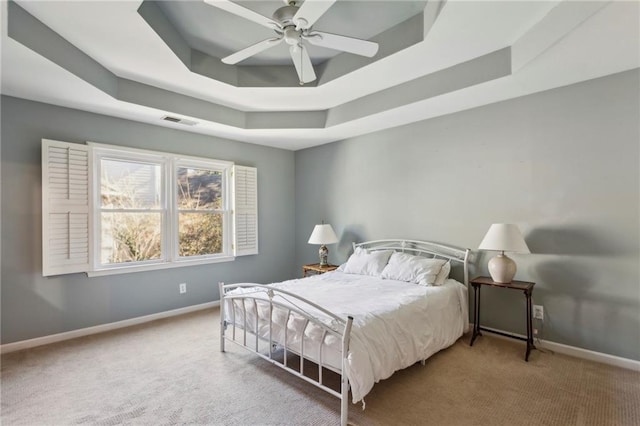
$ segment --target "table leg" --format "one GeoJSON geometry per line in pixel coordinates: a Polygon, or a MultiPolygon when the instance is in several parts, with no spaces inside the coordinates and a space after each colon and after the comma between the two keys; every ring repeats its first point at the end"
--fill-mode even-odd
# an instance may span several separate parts
{"type": "Polygon", "coordinates": [[[533,341],[533,337],[532,314],[532,306],[531,293],[527,291],[525,292],[526,300],[526,306],[527,316],[526,320],[527,324],[527,344],[525,357],[525,361],[528,362],[529,357],[531,350],[535,348],[533,341]]]}
{"type": "Polygon", "coordinates": [[[480,285],[473,285],[474,291],[474,324],[473,331],[470,343],[470,346],[472,346],[477,336],[481,335],[480,328],[480,285]]]}

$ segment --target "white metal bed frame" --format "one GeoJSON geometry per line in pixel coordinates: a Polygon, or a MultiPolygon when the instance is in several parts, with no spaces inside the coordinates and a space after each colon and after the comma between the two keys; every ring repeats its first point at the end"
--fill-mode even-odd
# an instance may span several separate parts
{"type": "MultiPolygon", "coordinates": [[[[292,374],[316,386],[341,400],[341,426],[346,426],[348,417],[349,379],[344,371],[349,349],[353,317],[342,318],[320,306],[291,292],[274,288],[268,285],[254,284],[225,284],[221,282],[219,284],[220,298],[220,351],[225,352],[225,340],[234,343],[292,374]],[[318,356],[305,354],[303,337],[300,342],[300,351],[287,346],[287,326],[284,327],[284,342],[273,341],[273,312],[275,306],[287,312],[287,323],[293,313],[305,318],[302,337],[310,322],[324,331],[318,347],[318,356]],[[326,337],[330,334],[341,340],[341,352],[342,368],[337,369],[323,362],[323,349],[326,344],[326,337]],[[269,339],[261,338],[258,332],[259,325],[258,304],[268,304],[268,320],[269,328],[269,339]],[[337,392],[323,383],[323,367],[340,375],[341,391],[337,392]],[[304,359],[318,364],[318,381],[304,374],[304,359]],[[318,310],[333,320],[337,327],[328,325],[306,311],[304,307],[318,310]],[[300,356],[299,369],[294,369],[288,365],[287,358],[288,352],[300,356]],[[255,324],[248,324],[246,303],[252,304],[256,313],[255,324]],[[231,322],[225,320],[225,304],[227,300],[231,301],[231,322]],[[274,349],[278,346],[282,348],[284,356],[282,362],[274,357],[274,349]],[[242,323],[238,324],[235,316],[237,304],[243,312],[242,323]],[[268,344],[268,353],[262,353],[259,349],[260,340],[268,344]],[[249,288],[255,291],[240,293],[230,293],[233,289],[249,288]],[[237,338],[238,327],[242,335],[240,342],[237,338]],[[231,327],[231,337],[226,332],[228,327],[231,327]],[[252,334],[250,325],[255,327],[252,334]]],[[[470,260],[470,250],[431,242],[399,239],[385,239],[353,244],[354,250],[359,247],[372,251],[383,250],[391,250],[410,253],[432,258],[439,258],[462,264],[464,284],[468,287],[469,275],[468,264],[470,260]]]]}

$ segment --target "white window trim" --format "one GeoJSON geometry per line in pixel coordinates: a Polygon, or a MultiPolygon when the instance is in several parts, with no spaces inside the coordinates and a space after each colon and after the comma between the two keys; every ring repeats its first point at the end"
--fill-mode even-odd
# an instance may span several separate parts
{"type": "Polygon", "coordinates": [[[105,269],[96,269],[86,272],[88,277],[95,277],[119,274],[141,272],[151,271],[175,268],[190,266],[194,266],[219,263],[234,261],[236,257],[234,256],[220,256],[216,258],[182,260],[174,262],[168,262],[149,264],[140,264],[128,266],[122,266],[105,269]]]}
{"type": "Polygon", "coordinates": [[[170,153],[117,146],[91,142],[87,142],[92,160],[95,164],[92,182],[90,186],[92,193],[93,212],[90,216],[90,224],[93,234],[91,245],[93,252],[91,256],[91,270],[86,272],[89,277],[103,276],[116,274],[140,272],[235,261],[232,249],[232,240],[233,232],[231,216],[231,193],[230,178],[233,162],[212,159],[208,160],[201,158],[170,153]],[[141,262],[123,264],[101,265],[99,257],[99,222],[96,216],[100,214],[99,201],[100,169],[98,165],[101,158],[125,158],[122,152],[129,152],[142,158],[147,156],[150,161],[162,161],[163,173],[163,223],[163,236],[162,249],[165,256],[161,259],[141,262]],[[225,192],[223,226],[223,254],[183,257],[178,256],[178,241],[176,191],[173,184],[173,175],[177,172],[177,168],[184,165],[207,168],[217,168],[223,170],[223,183],[225,192]]]}
{"type": "MultiPolygon", "coordinates": [[[[162,239],[161,251],[164,256],[158,259],[125,264],[115,264],[103,265],[100,260],[101,226],[100,216],[102,212],[100,198],[101,172],[101,159],[110,159],[125,161],[129,160],[122,150],[112,148],[114,147],[102,148],[90,147],[90,153],[93,165],[93,175],[90,183],[91,201],[90,212],[92,236],[90,242],[92,250],[90,271],[109,271],[137,267],[150,267],[168,262],[166,237],[162,239]]],[[[161,186],[162,201],[159,209],[155,209],[151,211],[160,213],[162,226],[161,232],[163,237],[167,236],[167,222],[168,216],[166,195],[168,186],[167,175],[167,158],[159,153],[144,152],[136,150],[134,161],[148,161],[152,163],[160,163],[163,175],[161,186]]]]}
{"type": "Polygon", "coordinates": [[[216,160],[211,161],[189,157],[179,156],[175,156],[171,162],[171,176],[176,176],[178,167],[200,167],[206,169],[218,169],[222,170],[222,185],[225,196],[223,199],[223,208],[216,211],[223,214],[223,253],[210,255],[183,257],[179,255],[178,227],[179,211],[177,207],[177,193],[175,185],[171,189],[171,201],[169,207],[169,217],[172,218],[171,246],[170,255],[175,256],[171,261],[174,262],[193,262],[199,260],[208,260],[223,259],[236,256],[231,256],[232,252],[233,227],[232,224],[232,193],[230,184],[233,167],[233,163],[216,160]]]}
{"type": "MultiPolygon", "coordinates": [[[[184,155],[90,142],[80,144],[42,139],[42,197],[43,201],[42,240],[43,276],[50,276],[84,272],[90,277],[166,269],[187,266],[201,265],[232,261],[237,257],[258,254],[257,168],[236,165],[232,162],[184,155]],[[155,260],[132,263],[124,263],[98,269],[94,258],[97,248],[95,229],[96,210],[100,211],[100,204],[96,198],[96,186],[100,184],[100,178],[96,179],[95,160],[93,150],[98,148],[104,153],[112,151],[114,158],[126,156],[126,152],[141,154],[154,159],[162,158],[165,163],[165,178],[163,183],[170,191],[177,192],[177,188],[171,188],[171,179],[176,164],[184,164],[191,168],[201,166],[224,169],[223,184],[226,192],[225,205],[227,213],[223,241],[225,255],[192,256],[159,261],[155,260]],[[70,208],[65,205],[70,203],[67,198],[51,198],[50,182],[54,182],[56,194],[59,190],[59,177],[49,173],[49,151],[52,147],[86,152],[87,164],[86,180],[77,183],[77,167],[69,168],[66,173],[73,173],[76,177],[75,185],[87,182],[87,202],[76,212],[77,201],[72,201],[70,208]],[[52,208],[60,209],[59,204],[64,204],[62,213],[70,212],[86,214],[85,236],[86,240],[80,240],[77,231],[72,237],[70,231],[66,237],[70,248],[72,243],[76,249],[86,247],[86,261],[76,257],[76,261],[69,262],[70,257],[59,259],[59,253],[53,254],[55,249],[59,252],[60,244],[58,240],[55,246],[51,246],[50,232],[57,232],[55,239],[60,239],[60,227],[58,222],[50,222],[48,213],[52,208]],[[239,185],[236,171],[244,169],[244,177],[251,176],[251,185],[239,185]],[[243,233],[250,229],[252,244],[247,244],[247,240],[242,241],[243,233]],[[251,200],[251,206],[236,202],[236,200],[251,200]],[[245,228],[239,229],[239,215],[243,215],[242,224],[245,228]],[[48,260],[57,255],[55,262],[48,260]],[[250,222],[245,221],[248,214],[250,222]],[[242,247],[237,244],[240,240],[242,247]]],[[[173,226],[176,231],[174,237],[170,228],[165,234],[164,244],[173,244],[168,238],[177,238],[177,228],[173,226]]],[[[166,208],[177,209],[175,202],[165,194],[166,208]]],[[[169,227],[169,221],[165,220],[165,225],[169,227]]],[[[165,248],[165,254],[172,253],[165,248]]],[[[76,157],[74,165],[78,165],[76,157]]]]}

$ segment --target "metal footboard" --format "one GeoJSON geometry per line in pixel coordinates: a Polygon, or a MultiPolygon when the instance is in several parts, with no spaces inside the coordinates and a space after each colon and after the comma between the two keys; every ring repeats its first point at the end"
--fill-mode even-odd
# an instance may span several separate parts
{"type": "Polygon", "coordinates": [[[344,319],[316,304],[287,291],[277,289],[267,285],[251,284],[229,284],[219,283],[220,295],[220,351],[225,352],[225,341],[232,342],[252,352],[271,363],[327,392],[341,400],[341,426],[347,426],[349,384],[345,366],[347,360],[353,317],[344,319]],[[325,357],[328,335],[341,341],[340,352],[341,361],[339,366],[327,364],[325,357]],[[305,348],[306,331],[310,325],[319,327],[322,333],[318,343],[317,353],[309,353],[305,348]],[[340,392],[328,387],[323,380],[323,369],[333,371],[341,376],[340,392]],[[289,341],[289,330],[287,326],[289,321],[304,321],[301,332],[299,346],[289,341]],[[318,380],[304,374],[304,363],[306,359],[318,364],[318,380]],[[288,364],[288,354],[295,354],[300,358],[299,366],[296,370],[288,364]],[[318,311],[331,321],[331,326],[309,312],[312,310],[318,311]],[[281,347],[283,351],[283,361],[281,362],[273,356],[275,347],[281,347]],[[281,321],[274,322],[274,309],[285,314],[281,321]],[[239,292],[231,292],[235,289],[245,289],[239,292]],[[250,323],[249,316],[255,316],[250,323]],[[267,350],[261,350],[261,345],[267,350]],[[230,308],[230,313],[225,311],[230,308]]]}

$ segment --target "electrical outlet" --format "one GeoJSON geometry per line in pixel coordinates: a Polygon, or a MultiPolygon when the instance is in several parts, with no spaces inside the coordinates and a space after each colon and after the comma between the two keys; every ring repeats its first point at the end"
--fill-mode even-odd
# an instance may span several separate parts
{"type": "Polygon", "coordinates": [[[544,310],[542,305],[533,305],[533,316],[535,319],[544,320],[544,310]]]}
{"type": "Polygon", "coordinates": [[[187,291],[186,283],[180,283],[179,286],[179,293],[182,294],[186,293],[187,291]]]}

